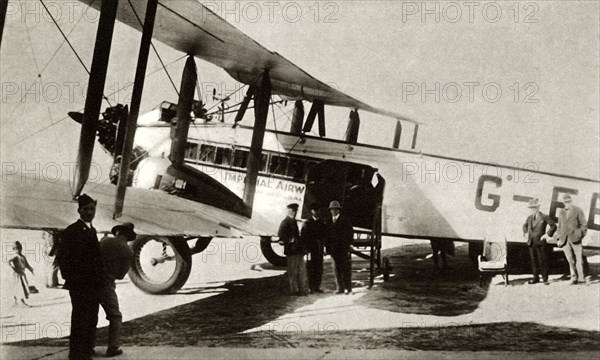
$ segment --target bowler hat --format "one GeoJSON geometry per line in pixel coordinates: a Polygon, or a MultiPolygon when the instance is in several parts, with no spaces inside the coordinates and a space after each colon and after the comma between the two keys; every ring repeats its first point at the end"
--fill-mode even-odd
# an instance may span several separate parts
{"type": "Polygon", "coordinates": [[[541,205],[538,198],[533,198],[535,199],[530,199],[528,203],[528,208],[537,208],[541,205]]]}
{"type": "Polygon", "coordinates": [[[86,194],[81,194],[77,199],[79,208],[84,207],[90,203],[97,204],[97,201],[92,198],[86,194]]]}
{"type": "Polygon", "coordinates": [[[122,224],[114,226],[111,230],[111,231],[114,236],[118,232],[120,232],[124,234],[128,239],[129,240],[134,240],[137,236],[137,235],[134,231],[134,224],[129,222],[127,222],[122,224]]]}
{"type": "Polygon", "coordinates": [[[317,203],[315,202],[311,204],[309,208],[311,209],[309,210],[318,210],[320,209],[320,205],[317,203]]]}
{"type": "Polygon", "coordinates": [[[572,199],[570,195],[568,194],[564,194],[562,200],[563,204],[565,202],[572,202],[572,199]]]}
{"type": "Polygon", "coordinates": [[[288,207],[286,208],[291,209],[297,211],[299,207],[300,206],[296,203],[292,203],[286,206],[288,207]]]}
{"type": "Polygon", "coordinates": [[[333,201],[331,201],[329,205],[329,209],[341,209],[341,206],[339,202],[335,200],[333,201]]]}

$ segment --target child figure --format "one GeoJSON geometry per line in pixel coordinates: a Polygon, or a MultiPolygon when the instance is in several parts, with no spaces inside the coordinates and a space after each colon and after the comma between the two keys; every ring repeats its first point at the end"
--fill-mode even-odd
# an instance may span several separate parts
{"type": "Polygon", "coordinates": [[[29,264],[26,258],[22,253],[22,244],[17,240],[13,246],[13,250],[17,253],[14,257],[9,260],[9,264],[14,272],[14,296],[15,304],[18,305],[18,298],[25,306],[31,306],[25,302],[29,295],[29,286],[25,270],[28,269],[34,276],[34,270],[29,264]]]}

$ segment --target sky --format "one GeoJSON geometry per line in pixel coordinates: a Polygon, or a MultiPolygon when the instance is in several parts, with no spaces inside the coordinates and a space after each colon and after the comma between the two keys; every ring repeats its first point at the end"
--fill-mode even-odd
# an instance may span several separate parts
{"type": "MultiPolygon", "coordinates": [[[[539,170],[600,179],[600,94],[599,1],[500,1],[493,2],[399,1],[325,1],[249,2],[204,2],[239,29],[272,51],[276,51],[314,76],[348,94],[374,106],[394,111],[425,124],[419,130],[418,148],[423,152],[516,166],[534,163],[539,170]]],[[[11,1],[0,51],[1,102],[0,115],[1,156],[3,165],[24,162],[33,167],[55,162],[60,164],[75,161],[79,126],[65,117],[67,112],[83,108],[87,74],[39,3],[33,0],[11,1]]],[[[140,37],[139,33],[122,24],[116,25],[105,95],[125,87],[110,97],[112,104],[129,102],[140,37]]],[[[97,23],[97,12],[76,1],[46,1],[86,66],[90,66],[97,23]]],[[[141,112],[149,111],[164,100],[176,102],[176,94],[156,56],[151,53],[141,112]]],[[[392,145],[395,121],[362,112],[360,142],[392,145]]],[[[236,89],[236,83],[221,70],[210,64],[197,60],[204,96],[214,87],[226,95],[236,89]]],[[[182,54],[156,42],[158,52],[178,87],[183,65],[182,54]]],[[[339,138],[345,131],[348,109],[334,109],[327,112],[328,135],[339,138]]],[[[94,160],[106,164],[108,158],[97,146],[94,160]]],[[[278,124],[279,129],[290,125],[285,115],[278,124]]],[[[404,135],[403,145],[410,143],[411,135],[404,135]]]]}

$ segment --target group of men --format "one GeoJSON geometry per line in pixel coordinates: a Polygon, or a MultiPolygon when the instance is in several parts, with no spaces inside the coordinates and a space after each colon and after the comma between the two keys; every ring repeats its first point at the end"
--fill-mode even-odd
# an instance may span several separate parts
{"type": "Polygon", "coordinates": [[[352,294],[351,269],[351,245],[353,237],[353,228],[350,219],[341,214],[341,204],[336,200],[330,202],[328,209],[331,214],[324,219],[320,218],[320,204],[311,204],[310,208],[311,214],[300,231],[296,219],[299,205],[294,203],[287,206],[287,215],[280,225],[278,233],[280,241],[284,246],[284,253],[287,257],[288,275],[290,290],[292,295],[302,296],[310,293],[321,293],[321,282],[323,270],[323,257],[326,251],[333,259],[336,284],[335,294],[352,294]],[[306,255],[308,259],[308,264],[304,261],[306,255]]]}
{"type": "Polygon", "coordinates": [[[69,359],[90,359],[95,354],[96,330],[100,305],[104,309],[109,325],[109,339],[106,357],[112,357],[122,354],[119,344],[119,331],[122,319],[115,287],[115,280],[124,278],[133,260],[133,252],[126,242],[136,239],[133,223],[125,223],[112,228],[113,237],[104,237],[99,243],[96,231],[92,224],[96,211],[97,201],[83,193],[78,199],[78,211],[80,218],[59,234],[55,245],[56,262],[65,281],[63,288],[68,289],[72,305],[71,322],[71,333],[69,343],[69,359]]]}
{"type": "Polygon", "coordinates": [[[585,283],[585,275],[583,265],[583,250],[582,241],[587,232],[587,221],[582,209],[573,205],[573,200],[569,194],[565,194],[562,199],[564,207],[558,214],[558,228],[555,221],[539,211],[541,205],[539,199],[532,199],[527,203],[532,212],[527,218],[523,226],[523,233],[527,240],[533,277],[528,283],[535,284],[540,282],[539,277],[541,273],[543,284],[549,285],[548,279],[547,242],[552,238],[556,238],[558,247],[562,248],[570,268],[571,284],[585,283]]]}

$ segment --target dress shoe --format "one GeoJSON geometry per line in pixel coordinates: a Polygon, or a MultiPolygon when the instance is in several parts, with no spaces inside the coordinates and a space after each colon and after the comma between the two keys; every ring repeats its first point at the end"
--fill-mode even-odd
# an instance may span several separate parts
{"type": "Polygon", "coordinates": [[[123,354],[123,352],[121,349],[117,348],[108,348],[106,352],[105,357],[114,357],[123,354]]]}
{"type": "Polygon", "coordinates": [[[528,284],[535,284],[539,283],[539,279],[535,278],[537,279],[535,279],[528,281],[528,284]]]}
{"type": "Polygon", "coordinates": [[[342,294],[345,292],[341,290],[337,290],[333,292],[335,293],[333,294],[342,294]]]}

